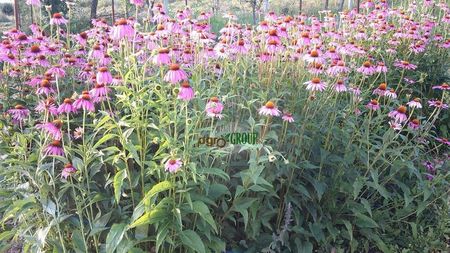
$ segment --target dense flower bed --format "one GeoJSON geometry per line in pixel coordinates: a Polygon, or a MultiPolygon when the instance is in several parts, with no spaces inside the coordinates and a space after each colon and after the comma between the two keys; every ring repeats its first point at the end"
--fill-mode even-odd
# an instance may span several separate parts
{"type": "MultiPolygon", "coordinates": [[[[67,34],[70,24],[63,14],[55,13],[43,26],[31,25],[29,34],[16,30],[6,31],[0,47],[0,60],[2,68],[0,99],[0,136],[0,215],[2,222],[0,246],[6,249],[18,241],[25,251],[86,252],[314,252],[424,252],[448,249],[449,232],[449,194],[448,75],[450,9],[447,4],[430,1],[404,2],[402,8],[392,9],[383,1],[366,1],[359,14],[354,10],[338,15],[327,13],[316,16],[280,16],[270,12],[258,26],[240,25],[232,14],[226,14],[227,24],[217,36],[211,32],[210,13],[202,13],[194,17],[188,9],[178,11],[173,18],[165,14],[160,3],[155,6],[153,19],[120,18],[111,26],[103,20],[92,20],[92,29],[76,34],[67,34]]],[[[139,8],[142,1],[131,1],[139,8]]],[[[37,6],[41,1],[27,1],[37,6]]]]}

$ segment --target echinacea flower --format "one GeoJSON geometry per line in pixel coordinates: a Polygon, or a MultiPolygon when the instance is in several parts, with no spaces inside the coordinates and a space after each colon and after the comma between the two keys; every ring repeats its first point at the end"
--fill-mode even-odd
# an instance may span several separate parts
{"type": "Polygon", "coordinates": [[[448,105],[439,100],[429,100],[428,102],[429,106],[443,109],[448,109],[448,105]]]}
{"type": "Polygon", "coordinates": [[[92,102],[90,95],[88,91],[83,91],[81,96],[73,103],[73,106],[77,109],[82,109],[88,111],[94,112],[95,110],[94,104],[92,102]]]}
{"type": "Polygon", "coordinates": [[[445,144],[449,146],[450,146],[450,140],[449,140],[446,138],[440,137],[442,138],[435,138],[437,141],[443,144],[445,144]]]}
{"type": "Polygon", "coordinates": [[[279,116],[281,112],[278,109],[272,101],[268,101],[266,104],[259,109],[259,113],[260,115],[271,116],[279,116]]]}
{"type": "Polygon", "coordinates": [[[366,106],[366,108],[370,109],[371,110],[375,111],[381,108],[380,107],[380,106],[377,100],[376,99],[372,99],[366,106]]]}
{"type": "Polygon", "coordinates": [[[407,120],[407,116],[406,114],[407,108],[404,106],[400,106],[395,110],[390,112],[388,115],[390,118],[394,119],[395,122],[400,124],[407,120]]]}
{"type": "Polygon", "coordinates": [[[450,85],[446,83],[444,83],[442,84],[437,86],[433,86],[432,89],[446,90],[450,90],[450,85]]]}
{"type": "Polygon", "coordinates": [[[373,66],[370,61],[365,61],[361,67],[357,69],[357,72],[359,72],[367,76],[374,75],[372,74],[376,73],[376,68],[374,67],[373,66]]]}
{"type": "Polygon", "coordinates": [[[290,123],[294,122],[294,117],[293,119],[292,113],[286,112],[284,112],[282,118],[282,120],[287,122],[290,123]]]}
{"type": "Polygon", "coordinates": [[[392,99],[396,99],[397,97],[397,95],[394,89],[390,89],[389,91],[385,92],[385,96],[390,98],[392,99]]]}
{"type": "Polygon", "coordinates": [[[324,64],[325,60],[323,57],[319,56],[319,52],[317,50],[313,50],[308,54],[306,54],[303,58],[306,62],[311,63],[317,63],[324,64]]]}
{"type": "Polygon", "coordinates": [[[63,123],[61,120],[57,119],[51,122],[39,124],[35,127],[42,130],[51,136],[55,140],[61,140],[62,137],[61,128],[63,124],[63,123]]]}
{"type": "Polygon", "coordinates": [[[408,102],[407,105],[411,108],[418,108],[418,109],[422,108],[422,104],[419,102],[421,101],[420,98],[414,98],[414,99],[408,102]]]}
{"type": "Polygon", "coordinates": [[[95,84],[94,88],[89,91],[90,94],[94,101],[95,102],[101,101],[105,100],[110,89],[104,84],[96,83],[98,84],[95,84]]]}
{"type": "Polygon", "coordinates": [[[402,125],[399,123],[394,121],[390,121],[389,123],[390,127],[391,128],[395,130],[400,130],[402,129],[402,125]]]}
{"type": "Polygon", "coordinates": [[[61,13],[54,13],[51,19],[50,20],[50,24],[52,25],[56,25],[60,26],[58,25],[66,24],[68,22],[63,16],[61,13]]]}
{"type": "Polygon", "coordinates": [[[41,4],[40,0],[27,0],[26,3],[28,5],[37,6],[41,6],[41,4]]]}
{"type": "Polygon", "coordinates": [[[224,107],[222,103],[221,103],[217,97],[212,97],[208,102],[206,105],[205,111],[208,117],[215,117],[220,119],[224,116],[221,114],[224,107]]]}
{"type": "Polygon", "coordinates": [[[112,30],[111,35],[111,39],[118,41],[124,38],[131,38],[134,36],[135,32],[134,28],[130,25],[127,19],[122,18],[118,20],[112,30]]]}
{"type": "Polygon", "coordinates": [[[180,68],[179,64],[174,63],[170,65],[169,70],[164,77],[164,81],[168,82],[172,84],[175,84],[183,80],[188,80],[187,74],[181,69],[180,68]]]}
{"type": "Polygon", "coordinates": [[[410,70],[413,70],[417,68],[417,66],[408,62],[409,61],[402,61],[396,60],[398,61],[394,62],[394,66],[398,67],[399,68],[410,70]]]}
{"type": "Polygon", "coordinates": [[[10,109],[7,111],[9,115],[10,114],[14,124],[20,124],[29,116],[30,112],[25,106],[18,104],[12,109],[10,109]]]}
{"type": "Polygon", "coordinates": [[[84,129],[81,127],[77,127],[74,131],[73,136],[74,134],[74,139],[78,139],[82,138],[82,137],[84,133],[84,129]]]}
{"type": "Polygon", "coordinates": [[[413,130],[415,130],[419,128],[420,126],[420,120],[418,119],[414,119],[412,120],[408,123],[408,127],[413,130]]]}
{"type": "Polygon", "coordinates": [[[73,105],[73,100],[70,98],[65,98],[63,102],[58,108],[58,113],[61,114],[75,113],[77,110],[73,105]]]}
{"type": "Polygon", "coordinates": [[[384,96],[386,94],[387,90],[387,84],[385,83],[381,83],[373,92],[373,94],[380,96],[384,96]]]}
{"type": "Polygon", "coordinates": [[[194,91],[187,80],[185,80],[181,85],[180,91],[179,91],[178,95],[178,99],[185,100],[183,101],[188,101],[192,99],[193,99],[194,95],[195,97],[194,91]]]}
{"type": "Polygon", "coordinates": [[[53,88],[52,88],[49,80],[45,79],[43,79],[40,84],[40,86],[37,90],[36,93],[40,95],[42,95],[42,94],[47,96],[55,92],[53,88]]]}
{"type": "Polygon", "coordinates": [[[65,165],[61,173],[61,177],[65,179],[66,179],[73,174],[76,173],[77,169],[70,163],[69,163],[65,165]]]}
{"type": "Polygon", "coordinates": [[[163,49],[159,49],[157,55],[156,54],[153,58],[153,64],[160,66],[163,65],[168,65],[172,62],[171,61],[169,54],[170,50],[167,48],[161,48],[163,49]]]}
{"type": "Polygon", "coordinates": [[[312,91],[324,91],[327,85],[326,83],[321,81],[320,78],[316,77],[315,77],[310,80],[310,81],[303,83],[307,85],[306,89],[312,91]]]}
{"type": "Polygon", "coordinates": [[[39,102],[37,106],[35,107],[35,111],[42,113],[47,113],[47,112],[53,115],[57,115],[58,114],[58,110],[55,104],[55,102],[54,98],[50,97],[46,99],[39,102]]]}
{"type": "Polygon", "coordinates": [[[113,79],[111,74],[106,67],[103,67],[99,68],[97,73],[96,76],[96,82],[99,84],[109,84],[112,82],[112,78],[113,79]]]}
{"type": "Polygon", "coordinates": [[[64,150],[62,146],[62,142],[59,140],[53,140],[44,150],[44,155],[49,156],[47,155],[60,156],[64,156],[64,150]]]}
{"type": "Polygon", "coordinates": [[[135,5],[141,7],[144,5],[144,0],[130,0],[130,3],[135,5]]]}
{"type": "Polygon", "coordinates": [[[343,80],[338,80],[335,85],[334,88],[338,93],[345,92],[347,91],[347,86],[346,88],[345,84],[343,80]]]}
{"type": "Polygon", "coordinates": [[[178,172],[181,168],[183,163],[182,163],[181,159],[177,158],[179,159],[168,159],[166,163],[165,164],[165,171],[167,172],[174,173],[178,172]]]}

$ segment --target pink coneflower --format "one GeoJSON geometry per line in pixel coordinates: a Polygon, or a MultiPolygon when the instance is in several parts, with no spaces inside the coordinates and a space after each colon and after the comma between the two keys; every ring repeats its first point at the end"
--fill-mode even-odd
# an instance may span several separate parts
{"type": "Polygon", "coordinates": [[[188,80],[187,74],[181,69],[180,68],[179,64],[173,63],[172,63],[169,68],[169,70],[164,77],[164,81],[168,82],[172,84],[175,84],[183,80],[188,80]]]}
{"type": "Polygon", "coordinates": [[[208,117],[216,117],[220,119],[224,116],[221,114],[224,107],[217,97],[212,97],[208,102],[206,105],[205,110],[206,113],[208,117]]]}
{"type": "Polygon", "coordinates": [[[27,0],[26,3],[28,5],[37,6],[41,6],[41,4],[40,0],[27,0]]]}
{"type": "Polygon", "coordinates": [[[27,108],[22,105],[19,104],[15,106],[14,109],[10,109],[7,111],[9,115],[10,114],[14,124],[20,124],[29,116],[30,112],[27,108]]]}
{"type": "Polygon", "coordinates": [[[47,71],[50,74],[59,78],[65,76],[65,72],[61,65],[60,64],[56,64],[47,71]]]}
{"type": "Polygon", "coordinates": [[[448,105],[439,100],[429,100],[428,102],[429,106],[443,109],[448,109],[448,105]]]}
{"type": "Polygon", "coordinates": [[[317,63],[324,64],[325,60],[323,57],[319,56],[319,52],[317,50],[313,50],[308,54],[306,54],[303,58],[306,62],[311,63],[317,63]]]}
{"type": "Polygon", "coordinates": [[[449,140],[446,138],[440,137],[442,138],[434,138],[439,142],[445,144],[449,146],[450,146],[450,140],[449,140]]]}
{"type": "Polygon", "coordinates": [[[70,98],[65,98],[63,102],[58,108],[58,113],[61,114],[75,113],[77,110],[73,105],[73,100],[70,98]]]}
{"type": "Polygon", "coordinates": [[[111,33],[111,38],[114,40],[120,40],[124,38],[131,38],[134,36],[135,32],[134,28],[129,24],[127,19],[121,18],[116,23],[111,33]]]}
{"type": "Polygon", "coordinates": [[[40,86],[37,90],[36,92],[38,95],[42,95],[43,94],[47,96],[55,92],[53,88],[52,88],[49,80],[45,79],[43,79],[40,84],[40,86]]]}
{"type": "Polygon", "coordinates": [[[81,127],[77,127],[74,131],[73,133],[74,139],[78,139],[82,138],[82,137],[84,133],[84,129],[81,127]]]}
{"type": "Polygon", "coordinates": [[[347,90],[347,88],[344,81],[342,80],[338,80],[337,83],[336,82],[334,89],[339,93],[348,91],[347,90]]]}
{"type": "Polygon", "coordinates": [[[387,84],[385,83],[381,83],[373,92],[373,94],[380,96],[384,96],[386,94],[387,90],[387,84]]]}
{"type": "Polygon", "coordinates": [[[169,159],[165,164],[165,171],[167,172],[174,173],[178,172],[181,168],[183,164],[181,160],[182,159],[169,159]]]}
{"type": "Polygon", "coordinates": [[[279,116],[281,112],[278,109],[272,101],[268,101],[266,104],[259,109],[259,113],[260,115],[271,116],[279,116]]]}
{"type": "Polygon", "coordinates": [[[268,41],[266,47],[267,52],[273,54],[278,52],[282,50],[283,48],[283,47],[279,41],[275,40],[272,39],[268,41]]]}
{"type": "Polygon", "coordinates": [[[35,111],[42,113],[46,113],[47,112],[53,115],[57,115],[59,113],[55,104],[55,100],[51,97],[48,98],[39,102],[37,106],[35,107],[35,111]]]}
{"type": "Polygon", "coordinates": [[[394,89],[391,89],[385,93],[385,96],[388,97],[392,99],[396,99],[397,97],[397,95],[394,89]]]}
{"type": "Polygon", "coordinates": [[[320,78],[316,77],[310,81],[303,83],[307,85],[306,89],[308,90],[315,91],[324,91],[327,85],[326,84],[326,83],[321,81],[320,78]]]}
{"type": "Polygon", "coordinates": [[[408,123],[408,127],[413,130],[415,130],[419,128],[420,126],[420,120],[418,119],[414,119],[412,120],[408,123]]]}
{"type": "Polygon", "coordinates": [[[62,142],[59,140],[53,140],[44,150],[44,155],[49,156],[47,155],[60,156],[64,156],[64,150],[62,146],[62,142]]]}
{"type": "Polygon", "coordinates": [[[396,60],[398,61],[394,62],[394,66],[404,69],[411,70],[413,70],[417,68],[417,66],[408,62],[409,61],[400,61],[396,60]]]}
{"type": "Polygon", "coordinates": [[[68,22],[63,16],[61,13],[54,13],[51,19],[50,20],[50,24],[52,25],[56,25],[60,26],[58,25],[66,24],[68,22]]]}
{"type": "Polygon", "coordinates": [[[232,47],[232,51],[235,53],[240,54],[247,54],[248,50],[249,52],[249,47],[242,38],[236,42],[236,44],[232,47]]]}
{"type": "Polygon", "coordinates": [[[390,118],[394,119],[395,122],[400,124],[408,119],[406,114],[407,108],[404,106],[400,106],[395,110],[390,112],[388,115],[390,118]]]}
{"type": "Polygon", "coordinates": [[[345,66],[345,62],[339,60],[336,65],[332,66],[327,70],[327,74],[330,75],[337,75],[341,73],[346,73],[350,72],[350,70],[349,68],[345,66]]]}
{"type": "Polygon", "coordinates": [[[69,163],[65,165],[61,173],[61,177],[65,179],[66,179],[73,174],[76,173],[77,169],[70,163],[69,163]]]}
{"type": "Polygon", "coordinates": [[[130,0],[130,3],[135,5],[141,7],[144,5],[144,0],[130,0]]]}
{"type": "Polygon", "coordinates": [[[433,86],[432,89],[446,90],[450,90],[450,85],[446,83],[444,83],[442,84],[437,86],[433,86]]]}
{"type": "Polygon", "coordinates": [[[286,112],[284,112],[282,118],[282,120],[287,122],[290,123],[294,122],[294,117],[293,119],[292,113],[286,112]]]}
{"type": "Polygon", "coordinates": [[[108,84],[112,82],[112,76],[111,74],[106,67],[103,67],[99,68],[97,73],[96,75],[96,79],[97,83],[102,84],[108,84]]]}
{"type": "Polygon", "coordinates": [[[365,75],[369,76],[374,74],[375,72],[376,74],[376,68],[374,67],[373,66],[370,61],[365,61],[361,67],[357,69],[357,71],[365,75]]]}
{"type": "Polygon", "coordinates": [[[389,123],[390,127],[391,128],[395,130],[400,130],[402,129],[402,125],[399,123],[394,121],[390,121],[389,123]]]}
{"type": "Polygon", "coordinates": [[[192,99],[193,99],[194,95],[195,97],[194,91],[187,80],[185,80],[181,85],[180,91],[179,91],[178,95],[178,99],[185,100],[183,101],[188,101],[192,99]]]}
{"type": "Polygon", "coordinates": [[[414,99],[408,102],[407,105],[411,108],[418,108],[418,109],[422,108],[422,104],[419,102],[421,101],[420,98],[414,98],[414,99]]]}
{"type": "Polygon", "coordinates": [[[121,85],[122,83],[122,77],[119,75],[115,75],[117,76],[114,76],[112,81],[112,85],[121,85]]]}
{"type": "Polygon", "coordinates": [[[309,34],[309,32],[305,31],[306,32],[302,32],[301,35],[300,39],[297,41],[297,45],[302,46],[309,46],[311,44],[311,40],[309,34]]]}
{"type": "Polygon", "coordinates": [[[384,63],[385,62],[378,62],[376,69],[376,72],[379,73],[387,73],[388,70],[384,63]]]}
{"type": "Polygon", "coordinates": [[[171,61],[169,54],[170,50],[167,48],[162,48],[158,50],[158,54],[153,57],[153,64],[160,66],[163,65],[168,65],[172,62],[171,61]]]}
{"type": "Polygon", "coordinates": [[[380,106],[377,100],[376,99],[372,99],[366,106],[366,108],[370,109],[371,110],[375,111],[380,109],[380,106]]]}
{"type": "Polygon", "coordinates": [[[83,91],[81,96],[73,103],[73,106],[77,109],[82,109],[88,111],[94,112],[95,110],[94,104],[92,102],[90,95],[88,91],[83,91]]]}
{"type": "Polygon", "coordinates": [[[105,100],[110,89],[104,84],[101,84],[97,83],[94,87],[94,88],[90,90],[90,94],[92,97],[94,102],[99,102],[105,100]]]}
{"type": "Polygon", "coordinates": [[[61,140],[62,137],[61,128],[63,124],[63,123],[61,120],[57,119],[52,122],[51,122],[40,124],[39,124],[35,127],[42,130],[48,134],[51,135],[54,140],[61,140]]]}

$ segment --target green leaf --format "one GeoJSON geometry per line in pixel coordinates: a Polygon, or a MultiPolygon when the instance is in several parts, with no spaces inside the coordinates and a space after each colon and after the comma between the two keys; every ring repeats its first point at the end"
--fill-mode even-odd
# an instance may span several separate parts
{"type": "Polygon", "coordinates": [[[207,252],[205,251],[205,247],[200,237],[195,231],[191,230],[185,230],[180,233],[180,237],[182,242],[184,245],[185,246],[195,251],[196,252],[203,253],[207,252]]]}
{"type": "Polygon", "coordinates": [[[115,199],[117,203],[119,203],[120,197],[124,179],[128,176],[127,175],[126,170],[119,170],[114,177],[114,183],[113,181],[115,199]]]}
{"type": "Polygon", "coordinates": [[[116,248],[122,240],[126,230],[126,224],[122,223],[118,224],[114,224],[111,229],[106,238],[106,252],[114,252],[116,248]]]}
{"type": "Polygon", "coordinates": [[[206,204],[200,201],[197,201],[193,202],[193,210],[196,212],[213,228],[216,233],[218,233],[217,227],[215,222],[210,212],[208,206],[207,208],[206,204]]]}
{"type": "Polygon", "coordinates": [[[102,144],[107,141],[115,137],[117,137],[117,135],[115,134],[107,134],[105,135],[101,138],[94,144],[93,149],[95,149],[102,144]]]}
{"type": "Polygon", "coordinates": [[[72,240],[75,251],[76,252],[86,252],[85,246],[83,238],[83,236],[80,231],[81,230],[75,230],[72,235],[72,240]]]}
{"type": "Polygon", "coordinates": [[[353,186],[353,193],[354,199],[355,201],[358,196],[360,192],[364,185],[364,183],[363,179],[359,178],[358,178],[354,181],[353,186]]]}
{"type": "Polygon", "coordinates": [[[12,238],[15,234],[15,230],[10,230],[12,231],[6,231],[1,233],[0,236],[0,242],[4,242],[12,238]]]}
{"type": "Polygon", "coordinates": [[[358,212],[354,215],[357,217],[356,224],[358,227],[365,228],[377,228],[379,227],[377,223],[371,218],[365,215],[358,212]]]}
{"type": "Polygon", "coordinates": [[[156,223],[161,221],[167,217],[167,211],[162,209],[155,209],[148,212],[146,213],[129,226],[129,228],[133,228],[139,226],[156,223]]]}
{"type": "Polygon", "coordinates": [[[145,197],[145,199],[149,199],[159,193],[170,189],[176,186],[171,182],[169,181],[163,181],[153,186],[147,193],[145,197]]]}

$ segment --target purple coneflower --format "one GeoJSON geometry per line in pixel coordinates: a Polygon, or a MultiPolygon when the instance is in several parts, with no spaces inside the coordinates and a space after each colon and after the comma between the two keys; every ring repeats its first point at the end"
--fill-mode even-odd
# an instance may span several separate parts
{"type": "Polygon", "coordinates": [[[366,106],[366,108],[370,109],[371,110],[375,111],[380,109],[380,106],[377,100],[376,99],[372,99],[366,106]]]}
{"type": "Polygon", "coordinates": [[[379,73],[387,73],[388,70],[384,63],[385,62],[378,62],[376,69],[376,72],[379,73]]]}
{"type": "Polygon", "coordinates": [[[448,109],[448,105],[439,100],[431,100],[429,101],[428,102],[429,106],[443,109],[448,109]]]}
{"type": "Polygon", "coordinates": [[[130,3],[135,5],[141,7],[144,5],[144,0],[130,0],[130,3]]]}
{"type": "Polygon", "coordinates": [[[319,52],[317,50],[313,50],[308,54],[306,54],[303,58],[306,62],[311,63],[317,63],[324,64],[325,60],[323,57],[319,56],[319,52]]]}
{"type": "Polygon", "coordinates": [[[14,109],[10,109],[7,111],[9,115],[10,114],[14,124],[19,124],[21,123],[29,116],[30,112],[27,108],[22,105],[19,104],[15,106],[14,109]]]}
{"type": "Polygon", "coordinates": [[[112,76],[110,72],[109,72],[107,67],[102,67],[100,68],[99,68],[97,73],[96,75],[96,79],[97,83],[102,84],[108,84],[112,82],[112,76]]]}
{"type": "Polygon", "coordinates": [[[347,90],[347,88],[344,81],[342,80],[338,80],[334,88],[335,88],[336,92],[340,93],[342,92],[346,92],[347,90]]]}
{"type": "Polygon", "coordinates": [[[26,3],[28,5],[37,6],[41,6],[41,4],[40,0],[27,0],[26,3]]]}
{"type": "Polygon", "coordinates": [[[135,31],[131,25],[129,24],[127,19],[121,18],[116,23],[111,33],[111,38],[114,40],[119,40],[125,38],[131,38],[134,36],[135,32],[135,31]]]}
{"type": "Polygon", "coordinates": [[[43,79],[40,84],[40,86],[37,90],[36,92],[38,95],[42,95],[43,94],[47,96],[55,92],[53,88],[52,88],[49,80],[45,79],[43,79]]]}
{"type": "Polygon", "coordinates": [[[69,163],[65,165],[61,173],[61,177],[65,179],[66,179],[77,171],[77,169],[70,163],[69,163]]]}
{"type": "Polygon", "coordinates": [[[48,134],[51,135],[54,140],[61,140],[62,137],[61,128],[63,124],[63,123],[61,120],[57,119],[52,122],[45,123],[39,124],[35,127],[38,129],[40,129],[42,130],[48,134]]]}
{"type": "Polygon", "coordinates": [[[50,97],[46,99],[39,102],[37,106],[35,107],[35,111],[42,113],[48,112],[53,115],[57,115],[58,113],[57,107],[56,107],[54,98],[50,97]]]}
{"type": "Polygon", "coordinates": [[[185,80],[181,85],[180,91],[179,91],[178,95],[178,99],[185,100],[183,101],[188,101],[192,99],[195,96],[194,91],[187,80],[185,80]]]}
{"type": "Polygon", "coordinates": [[[432,89],[446,90],[450,90],[450,85],[446,83],[444,83],[442,84],[437,86],[433,86],[432,89]]]}
{"type": "Polygon", "coordinates": [[[74,139],[79,139],[83,136],[84,132],[84,129],[82,127],[78,127],[74,130],[73,137],[74,135],[74,139]]]}
{"type": "Polygon", "coordinates": [[[292,113],[286,112],[284,112],[282,118],[282,120],[290,123],[294,122],[294,117],[293,119],[292,113]]]}
{"type": "Polygon", "coordinates": [[[317,76],[310,81],[303,83],[307,85],[306,89],[309,90],[314,91],[318,90],[319,91],[324,91],[326,87],[326,83],[322,82],[317,76]]]}
{"type": "Polygon", "coordinates": [[[418,108],[418,109],[422,108],[422,104],[419,102],[421,101],[420,98],[414,98],[414,99],[408,102],[407,105],[411,108],[418,108]]]}
{"type": "Polygon", "coordinates": [[[380,96],[384,96],[386,94],[387,90],[386,91],[387,87],[387,84],[385,83],[381,83],[373,92],[373,94],[380,96]]]}
{"type": "Polygon", "coordinates": [[[94,104],[92,102],[90,95],[88,91],[83,91],[81,96],[73,103],[73,106],[77,109],[82,109],[88,111],[94,112],[95,110],[94,104]]]}
{"type": "Polygon", "coordinates": [[[272,101],[268,101],[266,104],[259,109],[259,113],[260,115],[271,116],[279,116],[281,112],[278,109],[272,101]]]}
{"type": "Polygon", "coordinates": [[[73,106],[73,100],[70,98],[65,98],[63,102],[58,108],[58,113],[61,114],[74,113],[78,110],[73,106]]]}
{"type": "Polygon", "coordinates": [[[392,99],[396,99],[397,97],[397,95],[394,89],[391,89],[385,93],[385,96],[388,97],[392,99]]]}
{"type": "Polygon", "coordinates": [[[402,125],[399,123],[394,121],[390,121],[389,124],[391,129],[392,128],[394,130],[400,130],[402,129],[402,125]]]}
{"type": "Polygon", "coordinates": [[[395,122],[400,124],[408,119],[406,114],[407,108],[404,106],[400,106],[395,110],[390,112],[388,115],[390,118],[394,119],[395,122]]]}
{"type": "Polygon", "coordinates": [[[47,155],[60,156],[64,156],[64,150],[62,146],[62,142],[59,140],[54,140],[44,149],[44,153],[47,157],[47,155]]]}
{"type": "Polygon", "coordinates": [[[417,68],[417,66],[408,62],[409,61],[399,61],[397,60],[394,64],[394,66],[404,69],[411,70],[413,70],[417,68]]]}
{"type": "Polygon", "coordinates": [[[68,22],[63,16],[61,13],[54,13],[51,19],[50,20],[50,24],[52,25],[56,25],[60,26],[58,25],[66,24],[68,22]]]}
{"type": "Polygon", "coordinates": [[[153,57],[153,62],[154,64],[159,66],[164,65],[168,65],[172,62],[171,61],[169,54],[170,50],[167,48],[163,48],[158,50],[158,54],[153,57]]]}
{"type": "Polygon", "coordinates": [[[420,126],[420,120],[418,119],[414,119],[412,120],[408,123],[408,127],[413,130],[415,130],[419,128],[420,126]]]}
{"type": "Polygon", "coordinates": [[[442,138],[437,138],[435,139],[439,142],[447,145],[450,146],[450,140],[449,140],[446,138],[440,137],[442,138]]]}
{"type": "Polygon", "coordinates": [[[208,117],[216,117],[220,119],[224,116],[221,114],[224,107],[217,97],[212,97],[208,102],[206,105],[205,111],[208,117]]]}
{"type": "Polygon", "coordinates": [[[181,168],[183,163],[182,163],[181,159],[169,159],[165,164],[165,171],[167,172],[174,173],[178,172],[181,168]]]}
{"type": "Polygon", "coordinates": [[[180,68],[179,64],[173,63],[171,64],[170,65],[169,70],[164,77],[164,81],[174,84],[178,83],[180,81],[184,80],[188,80],[187,74],[181,69],[180,68]]]}
{"type": "Polygon", "coordinates": [[[365,61],[361,67],[357,69],[357,71],[367,76],[373,75],[376,71],[376,70],[375,66],[374,68],[370,61],[365,61]]]}

